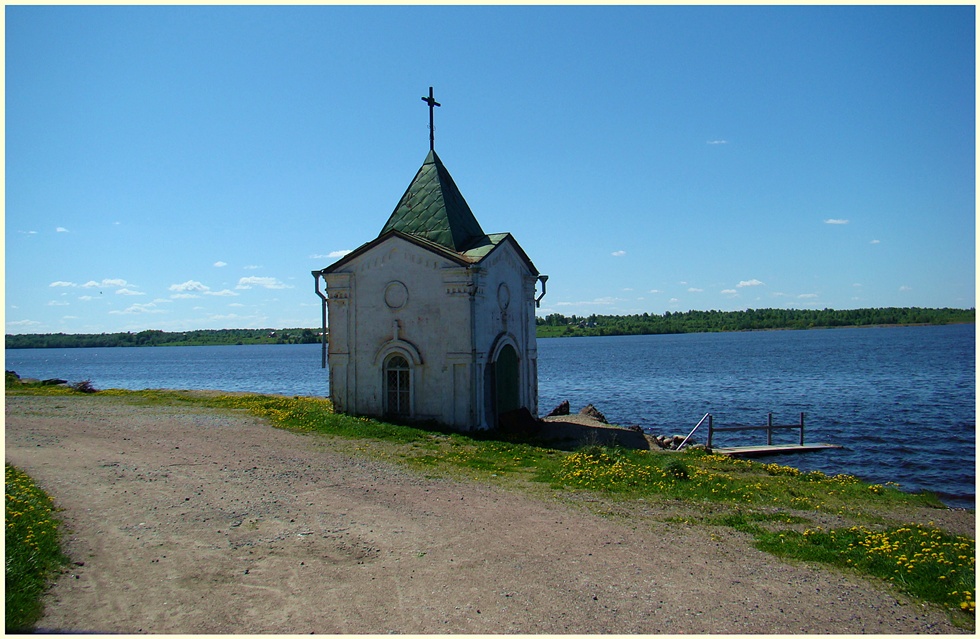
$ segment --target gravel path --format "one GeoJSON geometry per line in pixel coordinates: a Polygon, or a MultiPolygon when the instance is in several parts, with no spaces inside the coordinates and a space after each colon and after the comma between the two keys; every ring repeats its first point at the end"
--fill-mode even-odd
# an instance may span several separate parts
{"type": "Polygon", "coordinates": [[[42,629],[78,632],[155,633],[781,633],[958,633],[941,611],[909,602],[880,584],[825,569],[785,563],[750,547],[747,538],[732,530],[600,517],[574,504],[537,499],[479,483],[427,478],[388,464],[331,450],[329,438],[285,432],[254,418],[208,409],[164,406],[134,407],[111,397],[6,397],[6,459],[31,474],[55,499],[70,530],[68,550],[75,564],[61,576],[47,597],[42,629]]]}

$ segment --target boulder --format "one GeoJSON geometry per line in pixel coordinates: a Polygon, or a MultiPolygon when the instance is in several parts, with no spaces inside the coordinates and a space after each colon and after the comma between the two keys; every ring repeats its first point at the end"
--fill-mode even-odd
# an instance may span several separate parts
{"type": "Polygon", "coordinates": [[[580,410],[579,414],[589,417],[598,421],[602,423],[609,423],[603,414],[591,404],[590,404],[580,410]]]}
{"type": "Polygon", "coordinates": [[[563,401],[557,406],[547,415],[549,417],[570,415],[570,403],[566,400],[563,401]]]}

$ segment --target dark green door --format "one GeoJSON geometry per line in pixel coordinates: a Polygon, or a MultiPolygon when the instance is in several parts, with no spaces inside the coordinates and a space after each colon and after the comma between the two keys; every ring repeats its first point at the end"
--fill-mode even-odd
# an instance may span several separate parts
{"type": "Polygon", "coordinates": [[[520,387],[519,360],[515,349],[509,345],[505,345],[500,352],[494,366],[495,373],[496,409],[498,418],[505,413],[520,408],[520,387]]]}

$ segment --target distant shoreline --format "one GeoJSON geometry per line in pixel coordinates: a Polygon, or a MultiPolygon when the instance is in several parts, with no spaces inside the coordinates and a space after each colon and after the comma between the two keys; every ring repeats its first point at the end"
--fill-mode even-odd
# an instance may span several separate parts
{"type": "Polygon", "coordinates": [[[821,328],[914,326],[960,324],[975,324],[975,309],[934,309],[910,307],[899,308],[851,309],[847,310],[751,309],[740,311],[690,311],[679,313],[666,312],[662,315],[638,314],[622,316],[591,315],[587,317],[567,316],[556,313],[538,319],[537,337],[603,336],[757,331],[772,330],[800,330],[821,328]]]}
{"type": "MultiPolygon", "coordinates": [[[[734,333],[767,332],[792,331],[823,330],[854,329],[895,328],[958,325],[976,324],[970,321],[961,321],[960,322],[926,323],[888,324],[825,326],[819,326],[799,328],[795,327],[755,328],[726,330],[714,330],[668,333],[624,333],[606,336],[615,337],[637,335],[666,335],[689,334],[734,333]]],[[[567,337],[593,337],[601,335],[576,334],[578,335],[538,335],[538,339],[547,339],[567,337]]]]}
{"type": "MultiPolygon", "coordinates": [[[[565,316],[555,313],[536,319],[537,338],[599,336],[648,335],[840,328],[869,328],[975,324],[975,309],[934,309],[910,307],[842,310],[752,309],[741,311],[689,311],[681,313],[666,312],[661,315],[645,313],[625,316],[591,315],[587,317],[565,316]]],[[[18,334],[5,336],[5,349],[17,349],[171,346],[248,345],[271,344],[321,344],[323,339],[322,328],[259,328],[255,329],[212,329],[172,332],[157,330],[94,334],[18,334]]]]}

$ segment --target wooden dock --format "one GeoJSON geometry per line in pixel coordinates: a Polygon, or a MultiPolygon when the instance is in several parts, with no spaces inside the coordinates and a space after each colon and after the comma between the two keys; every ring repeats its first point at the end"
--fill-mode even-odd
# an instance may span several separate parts
{"type": "Polygon", "coordinates": [[[795,424],[778,425],[774,423],[772,413],[768,414],[766,425],[752,426],[741,426],[719,427],[714,426],[713,416],[708,412],[678,448],[682,447],[707,418],[708,424],[707,448],[716,454],[737,457],[756,457],[770,455],[798,453],[829,449],[840,449],[844,446],[827,443],[804,444],[805,421],[805,414],[800,412],[799,423],[795,424]],[[729,431],[747,431],[756,430],[766,431],[766,445],[722,447],[716,447],[712,445],[714,434],[718,432],[729,431]],[[773,444],[773,432],[786,429],[799,430],[798,444],[773,444]]]}
{"type": "Polygon", "coordinates": [[[736,457],[755,457],[780,454],[786,454],[808,452],[826,449],[841,449],[843,446],[827,443],[815,443],[802,445],[797,444],[775,445],[742,446],[718,448],[713,448],[711,453],[736,457]]]}

